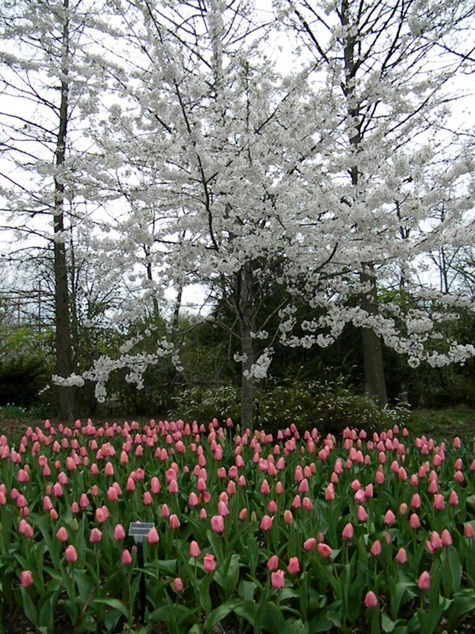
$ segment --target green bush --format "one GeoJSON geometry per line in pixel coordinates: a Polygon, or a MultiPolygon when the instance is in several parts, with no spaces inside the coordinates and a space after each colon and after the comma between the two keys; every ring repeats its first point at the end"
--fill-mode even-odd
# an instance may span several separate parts
{"type": "MultiPolygon", "coordinates": [[[[390,408],[382,408],[370,397],[354,394],[340,383],[322,383],[314,381],[286,381],[277,385],[271,383],[264,389],[258,390],[256,394],[256,426],[273,432],[279,429],[284,429],[293,423],[302,431],[316,426],[322,433],[332,433],[338,436],[348,426],[370,430],[378,430],[396,424],[403,424],[407,419],[408,412],[404,407],[390,408]]],[[[229,416],[236,422],[240,422],[240,397],[239,388],[232,386],[224,386],[216,389],[196,388],[185,390],[176,400],[176,406],[171,415],[178,416],[187,421],[194,420],[205,424],[215,417],[222,422],[229,416]]]]}
{"type": "Polygon", "coordinates": [[[293,423],[301,430],[317,427],[321,433],[331,433],[339,436],[346,427],[363,428],[368,431],[403,423],[408,415],[404,408],[382,408],[370,397],[353,393],[340,382],[324,383],[313,381],[305,382],[285,382],[263,393],[260,418],[263,427],[271,430],[284,428],[293,423]]]}
{"type": "Polygon", "coordinates": [[[230,417],[235,422],[240,422],[240,392],[237,387],[230,385],[227,385],[215,388],[205,388],[200,386],[184,390],[174,399],[175,403],[173,410],[169,412],[170,416],[183,419],[188,422],[196,420],[199,423],[208,423],[215,417],[222,421],[230,417]]]}

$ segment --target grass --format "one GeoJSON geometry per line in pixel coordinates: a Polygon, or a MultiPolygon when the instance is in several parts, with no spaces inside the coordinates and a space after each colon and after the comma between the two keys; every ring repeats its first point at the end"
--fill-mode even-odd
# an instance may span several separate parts
{"type": "Polygon", "coordinates": [[[415,410],[411,412],[406,426],[415,434],[421,436],[421,435],[432,436],[438,439],[448,438],[449,439],[458,436],[463,437],[466,439],[475,438],[475,410],[461,407],[460,408],[437,410],[415,410]]]}

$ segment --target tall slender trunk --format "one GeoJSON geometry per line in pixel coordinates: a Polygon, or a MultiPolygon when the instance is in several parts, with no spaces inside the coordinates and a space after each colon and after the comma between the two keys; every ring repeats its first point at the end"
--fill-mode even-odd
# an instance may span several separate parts
{"type": "MultiPolygon", "coordinates": [[[[65,229],[64,212],[65,189],[61,171],[66,159],[66,147],[69,106],[68,60],[69,52],[69,0],[63,0],[64,22],[62,37],[62,47],[63,53],[61,67],[61,99],[59,113],[59,124],[55,154],[55,161],[57,172],[54,182],[55,191],[53,228],[54,232],[54,268],[55,290],[55,310],[56,374],[61,377],[68,377],[72,372],[72,347],[71,342],[69,294],[67,269],[66,248],[63,233],[65,229]]],[[[73,387],[58,386],[59,418],[66,420],[73,420],[75,413],[75,396],[73,387]]]]}
{"type": "MultiPolygon", "coordinates": [[[[349,170],[352,184],[355,190],[359,184],[360,176],[358,162],[358,153],[363,138],[360,105],[355,94],[355,83],[357,67],[355,60],[355,54],[356,36],[349,31],[345,35],[344,55],[345,73],[345,81],[344,90],[348,105],[348,113],[351,118],[354,131],[349,140],[350,148],[354,155],[354,163],[349,170]]],[[[381,405],[387,404],[387,395],[385,382],[383,352],[381,339],[371,327],[363,328],[362,334],[364,385],[365,393],[375,397],[381,405]]],[[[377,315],[379,311],[377,292],[377,279],[372,263],[363,263],[367,271],[360,273],[360,281],[364,286],[369,285],[369,291],[361,293],[360,306],[370,315],[377,315]]],[[[341,11],[342,26],[348,29],[350,25],[350,0],[342,0],[341,11]]]]}
{"type": "MultiPolygon", "coordinates": [[[[365,393],[376,398],[380,405],[385,405],[387,402],[387,395],[384,371],[383,352],[381,338],[370,328],[363,328],[363,355],[364,377],[364,385],[365,393]]],[[[367,293],[363,293],[361,299],[361,306],[368,314],[373,315],[378,314],[378,303],[376,283],[376,275],[369,273],[362,273],[359,278],[364,285],[369,285],[369,289],[367,293]]]]}
{"type": "Polygon", "coordinates": [[[255,359],[254,340],[251,335],[254,329],[253,302],[252,279],[252,265],[248,261],[243,267],[237,277],[238,293],[238,301],[241,336],[241,352],[243,356],[242,368],[241,391],[241,425],[244,430],[253,428],[253,416],[255,385],[255,380],[251,373],[252,366],[255,359]]]}

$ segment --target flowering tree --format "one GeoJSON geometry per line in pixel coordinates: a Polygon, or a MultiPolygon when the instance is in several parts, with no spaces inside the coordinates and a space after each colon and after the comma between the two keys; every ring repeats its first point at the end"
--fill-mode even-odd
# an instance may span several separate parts
{"type": "MultiPolygon", "coordinates": [[[[303,325],[311,333],[327,328],[328,338],[307,337],[299,342],[308,345],[316,341],[327,345],[339,334],[345,321],[360,326],[363,332],[365,388],[382,402],[386,402],[381,341],[410,357],[413,366],[424,358],[435,365],[464,360],[474,352],[473,347],[446,340],[437,350],[432,344],[442,336],[437,324],[457,318],[456,308],[464,305],[457,293],[438,293],[428,263],[434,251],[446,247],[463,232],[470,243],[473,202],[473,141],[463,145],[459,130],[453,130],[450,115],[450,104],[464,96],[455,80],[466,72],[470,57],[471,42],[463,38],[463,33],[473,21],[473,6],[469,3],[447,3],[387,1],[351,3],[346,0],[324,3],[301,0],[283,0],[275,3],[280,18],[289,28],[311,59],[313,78],[318,90],[330,90],[334,99],[332,116],[336,123],[320,154],[336,206],[347,208],[346,221],[337,230],[351,232],[358,247],[354,250],[345,275],[339,276],[331,296],[321,295],[318,283],[313,301],[316,306],[328,306],[323,315],[303,325]],[[441,208],[445,210],[443,223],[434,221],[441,208]],[[388,289],[396,289],[400,299],[394,302],[395,294],[388,289]],[[417,275],[426,266],[426,275],[417,275]],[[382,290],[390,301],[383,301],[382,290]]],[[[295,337],[289,340],[294,346],[299,343],[295,337]]]]}
{"type": "MultiPolygon", "coordinates": [[[[266,312],[262,307],[271,284],[285,285],[284,266],[288,248],[297,249],[305,203],[320,175],[315,171],[304,181],[300,172],[315,153],[315,120],[303,124],[309,102],[315,98],[307,87],[306,74],[284,82],[261,55],[261,42],[250,36],[256,26],[247,10],[217,2],[201,3],[194,13],[188,3],[176,3],[165,8],[155,3],[131,3],[125,19],[137,48],[137,59],[144,58],[127,80],[121,101],[111,109],[114,128],[96,132],[95,142],[104,148],[106,180],[119,196],[130,203],[122,225],[114,225],[121,238],[132,245],[126,258],[146,264],[143,278],[157,303],[169,284],[177,289],[195,281],[206,286],[213,301],[221,297],[236,318],[232,332],[240,341],[241,350],[236,359],[242,363],[242,424],[251,426],[254,382],[265,376],[272,354],[271,346],[272,336],[266,329],[275,315],[290,301],[284,293],[281,304],[266,312]],[[149,274],[152,268],[161,272],[155,281],[149,274]],[[112,169],[106,164],[114,156],[112,169]]],[[[331,259],[332,249],[328,249],[322,222],[320,235],[326,258],[331,259]]],[[[101,371],[107,376],[105,359],[101,360],[101,371]]],[[[105,241],[105,248],[113,247],[113,242],[105,241]]]]}
{"type": "MultiPolygon", "coordinates": [[[[87,148],[78,141],[87,119],[97,106],[98,95],[103,80],[100,61],[95,57],[93,36],[103,4],[82,1],[72,3],[68,0],[49,0],[45,2],[38,1],[11,3],[3,8],[0,28],[2,42],[0,51],[2,99],[0,118],[2,141],[2,164],[0,186],[7,236],[26,241],[18,251],[20,263],[22,251],[32,246],[43,250],[46,243],[53,253],[56,347],[56,374],[67,378],[73,371],[71,333],[71,302],[67,262],[70,230],[88,215],[87,195],[79,176],[87,148]]],[[[59,414],[68,420],[74,416],[75,402],[72,386],[59,386],[59,414]]]]}

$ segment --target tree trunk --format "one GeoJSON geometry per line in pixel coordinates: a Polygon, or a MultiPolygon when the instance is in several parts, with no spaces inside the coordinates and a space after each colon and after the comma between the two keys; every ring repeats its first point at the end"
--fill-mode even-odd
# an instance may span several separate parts
{"type": "Polygon", "coordinates": [[[253,416],[254,402],[255,382],[254,377],[250,374],[255,358],[254,345],[254,341],[251,335],[254,323],[253,312],[252,277],[252,265],[248,262],[243,267],[237,277],[238,307],[241,335],[241,352],[243,356],[242,367],[241,392],[241,425],[244,430],[253,428],[253,416]]]}
{"type": "MultiPolygon", "coordinates": [[[[383,354],[381,338],[370,328],[363,328],[363,351],[364,385],[365,393],[376,398],[380,405],[385,405],[387,402],[387,396],[384,372],[383,354]]],[[[361,300],[361,308],[371,315],[376,315],[378,312],[378,304],[376,284],[376,276],[366,273],[361,273],[361,282],[364,284],[370,284],[370,288],[368,292],[363,294],[361,300]]]]}
{"type": "MultiPolygon", "coordinates": [[[[55,282],[56,374],[61,377],[67,377],[72,374],[72,347],[71,343],[69,293],[68,283],[66,249],[63,233],[65,228],[64,221],[64,183],[61,173],[61,169],[65,161],[68,118],[69,117],[68,104],[69,93],[68,74],[69,36],[69,0],[63,0],[64,22],[62,38],[63,48],[63,55],[61,69],[61,98],[59,114],[59,125],[56,144],[55,159],[57,170],[54,183],[55,187],[54,214],[53,226],[54,232],[54,276],[55,282]]],[[[58,386],[59,418],[68,421],[73,421],[75,413],[75,399],[74,388],[67,386],[58,386]]]]}
{"type": "MultiPolygon", "coordinates": [[[[345,37],[344,54],[345,76],[345,93],[348,105],[348,113],[354,123],[354,131],[349,140],[350,147],[354,154],[355,162],[349,170],[352,184],[355,189],[359,186],[360,178],[358,158],[359,148],[363,140],[362,119],[359,103],[355,95],[355,84],[357,68],[355,53],[356,39],[350,28],[345,37]]],[[[364,385],[365,393],[375,397],[381,405],[387,404],[387,397],[384,374],[384,366],[382,344],[380,337],[370,328],[365,327],[362,333],[364,385]]],[[[361,295],[361,308],[371,315],[377,315],[379,310],[376,283],[376,276],[372,263],[366,263],[366,268],[370,273],[364,272],[360,273],[360,281],[364,284],[370,284],[370,289],[361,295]]],[[[347,30],[350,26],[350,0],[342,0],[341,11],[341,24],[347,30]]]]}

